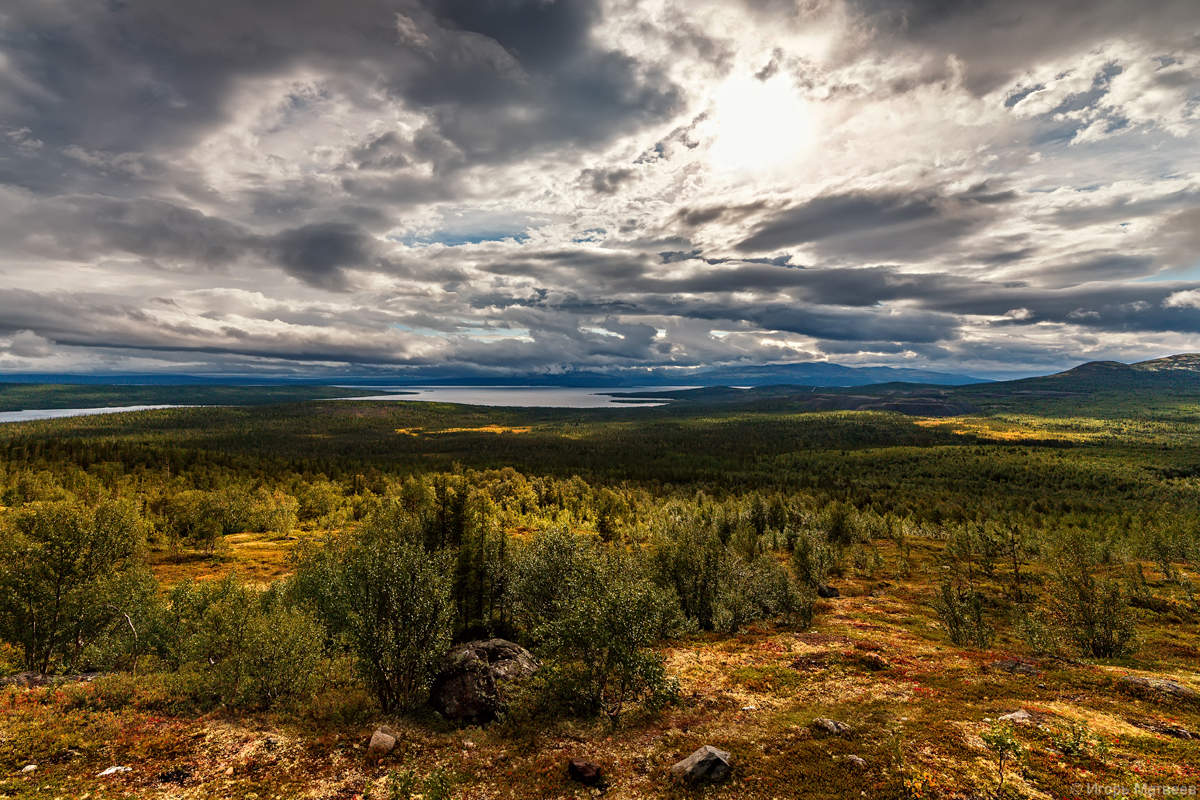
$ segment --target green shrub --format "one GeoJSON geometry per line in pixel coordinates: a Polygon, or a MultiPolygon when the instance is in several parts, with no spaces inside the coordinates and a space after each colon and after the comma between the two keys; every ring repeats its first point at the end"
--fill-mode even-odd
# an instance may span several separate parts
{"type": "Polygon", "coordinates": [[[222,703],[259,708],[272,707],[307,694],[312,688],[321,656],[322,631],[318,623],[303,610],[283,605],[274,593],[265,593],[241,582],[231,574],[219,581],[201,583],[185,582],[171,590],[158,643],[162,659],[181,673],[181,680],[202,703],[222,703]]]}
{"type": "Polygon", "coordinates": [[[996,761],[997,773],[997,796],[1003,797],[1005,789],[1006,769],[1009,765],[1021,758],[1023,751],[1021,744],[1016,738],[1011,724],[1004,722],[993,722],[988,728],[981,732],[980,736],[987,748],[992,754],[996,761]]]}
{"type": "Polygon", "coordinates": [[[803,585],[814,591],[826,583],[836,560],[834,551],[823,534],[812,530],[799,531],[796,537],[792,552],[792,564],[797,580],[803,585]]]}
{"type": "Polygon", "coordinates": [[[395,508],[388,508],[372,518],[355,534],[327,542],[324,548],[308,552],[301,560],[292,591],[318,613],[334,641],[344,642],[356,658],[358,669],[385,712],[417,707],[425,701],[440,660],[449,646],[454,625],[451,555],[443,551],[427,552],[420,540],[420,522],[395,508]]]}
{"type": "Polygon", "coordinates": [[[594,539],[555,529],[536,537],[522,547],[515,561],[512,604],[517,618],[548,662],[541,679],[554,703],[569,712],[584,715],[605,714],[615,723],[629,704],[638,703],[654,708],[674,698],[678,686],[666,673],[662,658],[649,646],[680,627],[677,600],[652,582],[633,558],[594,539]]]}
{"type": "Polygon", "coordinates": [[[942,581],[939,592],[933,603],[934,609],[946,629],[948,636],[954,644],[961,646],[973,646],[980,649],[988,647],[993,639],[995,632],[988,620],[985,611],[984,597],[975,587],[952,580],[942,581]]]}
{"type": "Polygon", "coordinates": [[[1080,652],[1091,657],[1104,658],[1126,655],[1136,649],[1136,617],[1130,606],[1128,594],[1119,578],[1111,575],[1103,565],[1108,559],[1101,545],[1080,532],[1070,534],[1062,541],[1054,562],[1054,591],[1050,598],[1051,614],[1080,652]]]}
{"type": "Polygon", "coordinates": [[[814,592],[796,585],[787,569],[768,555],[764,554],[748,562],[736,555],[728,557],[714,619],[714,628],[730,633],[735,632],[748,623],[760,619],[781,618],[804,627],[811,625],[814,592]]]}
{"type": "Polygon", "coordinates": [[[73,501],[28,504],[18,511],[10,523],[0,527],[0,638],[21,648],[25,669],[48,672],[53,665],[67,670],[77,666],[84,651],[125,611],[135,611],[125,606],[132,596],[122,575],[136,565],[144,538],[144,524],[131,503],[108,500],[91,509],[73,501]]]}

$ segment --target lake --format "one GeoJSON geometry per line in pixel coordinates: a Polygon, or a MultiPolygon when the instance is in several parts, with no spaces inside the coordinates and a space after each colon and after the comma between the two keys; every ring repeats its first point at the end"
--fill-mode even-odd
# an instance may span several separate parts
{"type": "MultiPolygon", "coordinates": [[[[665,403],[641,400],[634,402],[624,402],[605,393],[619,392],[668,391],[695,387],[596,388],[507,386],[441,386],[437,387],[378,387],[392,393],[366,397],[346,398],[356,400],[416,401],[453,403],[486,406],[591,408],[649,407],[661,405],[665,403]]],[[[345,387],[350,388],[377,388],[373,387],[345,387]]]]}
{"type": "Polygon", "coordinates": [[[132,406],[84,408],[46,409],[31,409],[15,411],[0,412],[0,423],[17,422],[116,413],[173,408],[190,407],[179,405],[140,405],[132,406]]]}

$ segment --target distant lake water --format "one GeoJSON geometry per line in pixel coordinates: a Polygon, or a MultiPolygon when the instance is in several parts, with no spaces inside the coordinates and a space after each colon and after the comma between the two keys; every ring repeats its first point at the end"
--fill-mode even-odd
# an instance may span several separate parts
{"type": "MultiPolygon", "coordinates": [[[[374,400],[439,402],[489,406],[585,408],[649,407],[661,405],[665,403],[646,400],[629,401],[613,397],[606,393],[621,392],[669,391],[695,387],[588,388],[509,386],[441,386],[437,387],[380,387],[392,393],[366,397],[344,398],[350,400],[374,400]]],[[[372,387],[346,387],[351,388],[376,388],[372,387]]]]}
{"type": "Polygon", "coordinates": [[[132,406],[84,408],[48,409],[33,409],[14,411],[0,412],[0,423],[18,422],[125,412],[188,407],[181,405],[139,405],[132,406]]]}

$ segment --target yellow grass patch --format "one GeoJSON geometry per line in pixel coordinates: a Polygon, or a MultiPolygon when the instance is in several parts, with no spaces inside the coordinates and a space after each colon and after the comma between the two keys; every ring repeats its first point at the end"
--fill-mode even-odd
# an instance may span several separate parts
{"type": "Polygon", "coordinates": [[[159,582],[169,586],[184,580],[203,580],[221,577],[235,571],[244,579],[265,584],[291,573],[290,556],[299,541],[297,537],[278,538],[271,534],[246,532],[223,537],[221,549],[211,557],[200,553],[186,552],[176,556],[164,549],[150,553],[151,568],[159,582]]]}
{"type": "Polygon", "coordinates": [[[971,436],[998,442],[1007,442],[1033,439],[1082,442],[1093,441],[1102,437],[1102,432],[1098,430],[1067,429],[1048,420],[1045,424],[1037,424],[1032,420],[1020,421],[998,417],[978,418],[919,418],[914,420],[917,425],[947,431],[956,435],[971,436]]]}
{"type": "Polygon", "coordinates": [[[395,433],[414,437],[425,435],[452,434],[457,433],[516,434],[530,433],[532,426],[507,426],[494,424],[475,427],[455,427],[433,430],[427,430],[421,427],[411,428],[396,428],[395,433]]]}
{"type": "Polygon", "coordinates": [[[505,426],[493,424],[476,427],[454,427],[430,432],[436,434],[459,433],[478,433],[501,434],[509,433],[518,434],[528,433],[532,430],[531,426],[505,426]]]}

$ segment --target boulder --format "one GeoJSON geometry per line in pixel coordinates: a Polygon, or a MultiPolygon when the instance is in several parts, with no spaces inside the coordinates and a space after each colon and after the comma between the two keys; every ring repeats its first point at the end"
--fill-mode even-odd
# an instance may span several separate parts
{"type": "Polygon", "coordinates": [[[810,724],[810,728],[817,736],[849,736],[852,732],[851,727],[845,723],[828,718],[816,718],[810,724]]]}
{"type": "Polygon", "coordinates": [[[882,656],[877,653],[867,652],[858,655],[856,659],[859,665],[870,671],[884,671],[891,668],[891,664],[882,656]]]}
{"type": "Polygon", "coordinates": [[[1153,719],[1130,720],[1131,724],[1139,728],[1173,738],[1185,740],[1195,740],[1200,739],[1200,734],[1172,723],[1153,719]]]}
{"type": "Polygon", "coordinates": [[[1037,668],[1030,663],[1013,659],[1005,659],[992,662],[985,666],[984,672],[997,671],[1006,672],[1010,674],[1019,674],[1031,676],[1036,676],[1038,672],[1037,668]]]}
{"type": "Polygon", "coordinates": [[[1044,721],[1046,715],[1036,712],[1032,712],[1023,708],[1010,713],[999,716],[997,720],[1019,725],[1030,724],[1039,724],[1044,721]]]}
{"type": "Polygon", "coordinates": [[[572,780],[587,786],[599,786],[603,780],[601,768],[595,764],[584,760],[572,758],[568,761],[567,770],[568,777],[572,780]]]}
{"type": "Polygon", "coordinates": [[[386,726],[382,726],[371,735],[367,750],[367,761],[373,764],[379,761],[393,750],[396,744],[395,734],[386,726]]]}
{"type": "Polygon", "coordinates": [[[434,708],[449,720],[462,724],[481,724],[494,720],[505,704],[505,684],[531,675],[540,668],[540,663],[529,651],[512,642],[501,639],[467,642],[452,648],[446,655],[432,688],[431,701],[434,708]]]}
{"type": "Polygon", "coordinates": [[[709,745],[704,745],[687,757],[672,766],[671,771],[677,778],[688,784],[699,784],[720,782],[729,776],[731,770],[729,753],[709,745]]]}
{"type": "Polygon", "coordinates": [[[1119,679],[1118,686],[1127,693],[1147,699],[1157,701],[1173,701],[1196,705],[1200,705],[1200,692],[1171,679],[1126,675],[1119,679]]]}
{"type": "Polygon", "coordinates": [[[862,771],[867,769],[868,765],[865,759],[856,755],[849,755],[844,758],[853,768],[862,771]]]}
{"type": "Polygon", "coordinates": [[[35,764],[28,764],[22,768],[21,773],[24,774],[30,774],[36,772],[39,767],[35,764]]]}

